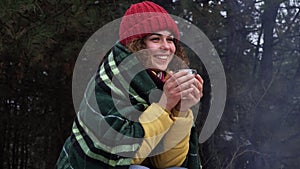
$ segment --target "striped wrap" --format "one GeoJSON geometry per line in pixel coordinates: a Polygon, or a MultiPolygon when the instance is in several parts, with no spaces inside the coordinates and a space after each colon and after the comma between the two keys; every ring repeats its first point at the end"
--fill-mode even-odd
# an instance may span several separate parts
{"type": "MultiPolygon", "coordinates": [[[[63,169],[94,169],[123,168],[129,168],[132,158],[142,142],[144,131],[138,120],[139,115],[153,102],[157,102],[156,99],[149,101],[149,96],[151,92],[158,89],[162,90],[163,83],[158,78],[151,75],[140,63],[137,58],[133,55],[123,46],[118,42],[102,61],[96,74],[89,83],[79,110],[73,124],[71,136],[66,141],[56,164],[56,168],[63,169]]],[[[195,127],[193,127],[190,138],[190,145],[189,152],[183,166],[192,169],[200,169],[200,162],[198,154],[198,139],[195,127]]]]}

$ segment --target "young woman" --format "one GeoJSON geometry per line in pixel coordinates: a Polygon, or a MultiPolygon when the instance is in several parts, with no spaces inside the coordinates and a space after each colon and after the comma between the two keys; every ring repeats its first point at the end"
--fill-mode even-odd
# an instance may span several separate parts
{"type": "Polygon", "coordinates": [[[121,22],[119,34],[120,40],[107,54],[102,61],[95,77],[88,86],[83,100],[73,126],[71,135],[66,141],[55,168],[93,169],[122,168],[182,168],[197,169],[201,168],[198,152],[198,139],[194,125],[194,118],[191,107],[197,104],[202,96],[203,79],[198,75],[191,74],[187,71],[173,72],[169,70],[171,64],[179,66],[176,60],[187,61],[179,42],[180,36],[176,23],[163,8],[152,2],[145,1],[133,5],[127,10],[121,22]]]}

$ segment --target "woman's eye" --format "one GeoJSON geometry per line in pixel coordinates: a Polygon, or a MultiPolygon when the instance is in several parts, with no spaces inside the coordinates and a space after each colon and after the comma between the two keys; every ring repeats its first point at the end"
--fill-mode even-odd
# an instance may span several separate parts
{"type": "Polygon", "coordinates": [[[160,40],[160,38],[158,37],[154,37],[149,39],[152,41],[155,41],[156,42],[160,40]]]}
{"type": "Polygon", "coordinates": [[[174,38],[167,38],[167,41],[170,42],[174,42],[174,38]]]}
{"type": "Polygon", "coordinates": [[[169,43],[173,43],[174,42],[174,38],[172,37],[166,37],[166,39],[162,37],[154,36],[151,37],[150,35],[149,40],[155,43],[157,43],[161,41],[167,41],[169,43]]]}

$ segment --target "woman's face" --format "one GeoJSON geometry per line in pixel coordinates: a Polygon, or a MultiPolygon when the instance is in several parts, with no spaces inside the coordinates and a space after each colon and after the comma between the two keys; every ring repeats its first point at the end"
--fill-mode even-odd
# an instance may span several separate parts
{"type": "Polygon", "coordinates": [[[162,70],[166,70],[171,60],[173,59],[176,48],[174,42],[174,36],[168,31],[163,30],[165,31],[161,31],[154,33],[153,33],[147,36],[144,41],[146,46],[147,47],[145,48],[150,50],[151,54],[147,59],[147,66],[154,69],[162,70]]]}

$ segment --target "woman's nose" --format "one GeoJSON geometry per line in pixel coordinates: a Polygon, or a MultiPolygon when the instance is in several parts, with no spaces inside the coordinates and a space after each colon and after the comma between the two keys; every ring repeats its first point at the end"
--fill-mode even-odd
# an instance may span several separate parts
{"type": "Polygon", "coordinates": [[[161,42],[161,46],[159,47],[163,50],[169,50],[170,49],[170,45],[166,39],[163,39],[161,42]]]}

